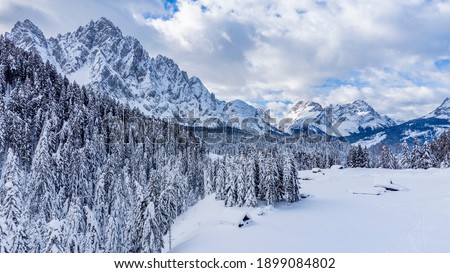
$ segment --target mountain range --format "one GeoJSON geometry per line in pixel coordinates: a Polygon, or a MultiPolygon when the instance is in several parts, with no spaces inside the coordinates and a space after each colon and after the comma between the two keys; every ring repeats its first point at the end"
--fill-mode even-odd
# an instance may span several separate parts
{"type": "Polygon", "coordinates": [[[11,40],[19,47],[39,54],[44,61],[48,61],[60,72],[80,84],[91,85],[97,89],[117,99],[141,110],[144,114],[155,117],[175,119],[180,123],[192,125],[192,121],[187,121],[186,117],[194,117],[200,121],[213,118],[225,122],[233,118],[252,117],[258,121],[255,129],[262,130],[265,125],[262,111],[239,100],[227,102],[216,99],[214,94],[208,91],[199,78],[195,77],[189,77],[187,73],[181,70],[173,60],[161,55],[150,57],[138,40],[129,36],[123,36],[122,31],[106,18],[102,18],[80,27],[75,31],[47,39],[41,30],[29,20],[18,22],[6,37],[11,40]]]}
{"type": "Polygon", "coordinates": [[[298,101],[286,115],[287,122],[278,127],[269,125],[263,109],[258,109],[240,100],[227,102],[217,99],[203,84],[200,79],[194,76],[189,77],[173,60],[161,55],[152,58],[136,38],[122,35],[121,30],[105,17],[96,21],[92,21],[74,31],[47,39],[43,32],[29,20],[17,23],[10,33],[6,33],[5,37],[13,41],[16,46],[39,54],[44,61],[50,62],[58,71],[79,84],[90,85],[116,99],[140,110],[148,116],[172,119],[181,124],[201,126],[198,121],[216,120],[239,128],[239,123],[230,123],[229,120],[250,118],[255,121],[251,127],[259,132],[268,130],[292,134],[304,129],[319,134],[326,134],[338,137],[343,137],[350,142],[370,146],[381,144],[395,145],[404,140],[410,141],[414,138],[425,140],[433,139],[444,130],[450,127],[450,102],[449,97],[434,111],[420,118],[399,124],[391,118],[375,111],[367,102],[360,100],[347,104],[323,106],[313,101],[298,101]]]}

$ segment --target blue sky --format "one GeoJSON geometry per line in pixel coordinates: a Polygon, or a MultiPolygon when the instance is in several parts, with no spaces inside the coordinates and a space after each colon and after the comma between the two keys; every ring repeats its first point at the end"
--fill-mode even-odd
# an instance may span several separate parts
{"type": "Polygon", "coordinates": [[[358,99],[366,100],[380,112],[402,119],[418,117],[433,111],[450,93],[450,1],[424,0],[306,0],[302,1],[292,0],[277,1],[271,0],[195,0],[134,0],[81,0],[77,1],[47,0],[0,0],[0,32],[9,31],[17,20],[30,19],[43,30],[47,37],[75,30],[79,26],[102,16],[107,17],[121,28],[123,33],[138,38],[151,55],[163,54],[175,60],[183,70],[200,78],[210,91],[215,93],[217,97],[225,100],[240,99],[270,108],[281,116],[292,104],[300,100],[313,100],[325,105],[351,102],[358,99]]]}

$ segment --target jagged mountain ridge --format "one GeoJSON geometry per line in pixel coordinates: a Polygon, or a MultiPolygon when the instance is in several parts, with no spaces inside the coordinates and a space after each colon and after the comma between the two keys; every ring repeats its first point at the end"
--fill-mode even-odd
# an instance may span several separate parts
{"type": "MultiPolygon", "coordinates": [[[[193,111],[193,116],[201,121],[213,118],[235,127],[241,127],[242,124],[227,121],[237,118],[241,120],[250,118],[256,122],[256,129],[262,131],[268,128],[275,130],[265,122],[266,117],[261,109],[257,109],[240,100],[227,102],[216,99],[207,89],[197,77],[189,77],[187,73],[181,70],[173,60],[160,55],[152,58],[136,38],[123,35],[120,29],[104,17],[80,27],[75,31],[47,39],[42,31],[29,20],[17,23],[10,33],[6,33],[6,38],[13,40],[18,47],[37,53],[45,60],[50,62],[61,73],[81,84],[89,84],[115,98],[141,110],[144,114],[160,118],[175,118],[179,122],[191,125],[185,118],[193,111]]],[[[391,139],[380,134],[386,131],[392,131],[400,125],[390,118],[378,113],[366,102],[361,101],[340,105],[330,105],[323,108],[319,103],[299,101],[285,117],[293,119],[293,123],[281,125],[279,129],[290,134],[308,122],[308,130],[315,133],[346,137],[351,143],[366,139],[374,139],[377,133],[378,140],[391,139]],[[332,126],[339,122],[336,132],[332,126]]],[[[449,118],[450,99],[446,99],[442,105],[424,118],[432,118],[440,124],[445,122],[442,118],[449,118]]],[[[427,123],[421,119],[403,123],[410,124],[418,123],[417,128],[409,126],[403,135],[408,136],[426,134],[421,131],[427,123]]],[[[434,133],[428,134],[434,137],[434,133]]]]}
{"type": "MultiPolygon", "coordinates": [[[[123,35],[120,29],[107,19],[102,17],[98,20],[89,22],[86,26],[79,27],[76,31],[46,39],[42,31],[30,21],[18,22],[6,37],[11,40],[19,47],[39,54],[45,61],[49,61],[60,72],[80,84],[89,84],[115,98],[138,108],[145,114],[160,118],[176,119],[181,123],[188,123],[186,117],[192,116],[202,121],[212,118],[225,122],[233,118],[256,118],[253,128],[260,130],[267,128],[262,111],[241,101],[226,102],[216,99],[214,94],[209,92],[200,79],[194,76],[190,78],[186,72],[181,70],[174,61],[159,54],[154,58],[150,56],[137,39],[123,35]]],[[[240,127],[239,123],[232,126],[240,127]]]]}
{"type": "Polygon", "coordinates": [[[292,119],[292,123],[287,126],[280,128],[286,132],[293,132],[306,125],[318,132],[326,133],[331,135],[347,137],[351,135],[375,130],[395,126],[397,122],[386,116],[382,115],[377,112],[366,102],[361,100],[354,101],[356,102],[339,105],[331,105],[324,107],[315,102],[307,101],[299,101],[288,113],[286,118],[292,119]]]}

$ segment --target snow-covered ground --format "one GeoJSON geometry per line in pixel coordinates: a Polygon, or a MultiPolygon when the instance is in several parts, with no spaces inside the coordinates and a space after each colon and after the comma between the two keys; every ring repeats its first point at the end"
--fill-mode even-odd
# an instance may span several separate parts
{"type": "Polygon", "coordinates": [[[316,173],[305,171],[300,172],[300,177],[312,179],[302,181],[303,192],[312,195],[296,204],[279,204],[274,207],[246,208],[225,208],[222,202],[214,200],[214,196],[208,196],[177,219],[172,232],[172,252],[326,252],[450,252],[450,169],[410,170],[356,169],[333,170],[316,173]],[[247,212],[254,222],[242,228],[236,226],[247,212]],[[384,191],[381,186],[390,184],[391,180],[400,191],[384,191]]]}

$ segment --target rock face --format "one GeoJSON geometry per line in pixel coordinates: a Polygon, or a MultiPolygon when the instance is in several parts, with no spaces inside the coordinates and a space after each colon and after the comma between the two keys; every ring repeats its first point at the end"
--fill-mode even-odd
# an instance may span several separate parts
{"type": "Polygon", "coordinates": [[[187,73],[181,70],[173,60],[163,56],[150,57],[138,40],[129,36],[123,36],[121,30],[104,17],[96,21],[92,21],[85,26],[80,27],[75,31],[47,39],[41,30],[30,21],[18,22],[6,37],[14,41],[17,46],[39,54],[45,61],[49,61],[60,72],[80,84],[91,85],[97,89],[133,107],[137,107],[145,114],[160,118],[176,118],[181,124],[189,114],[202,121],[213,118],[226,122],[232,118],[257,118],[257,128],[262,128],[265,123],[261,111],[241,101],[225,102],[217,99],[207,89],[197,77],[189,77],[187,73]]]}

